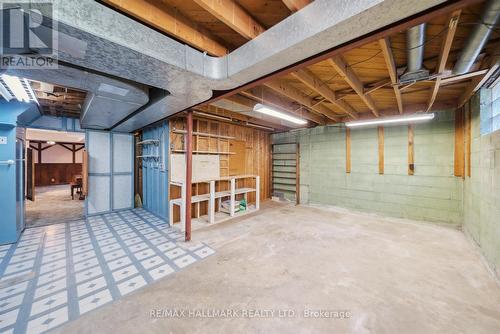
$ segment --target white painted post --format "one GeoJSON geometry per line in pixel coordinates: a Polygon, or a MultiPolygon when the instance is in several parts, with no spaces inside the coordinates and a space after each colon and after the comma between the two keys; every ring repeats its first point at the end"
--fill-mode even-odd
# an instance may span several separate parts
{"type": "Polygon", "coordinates": [[[235,180],[233,177],[230,182],[231,182],[230,185],[231,189],[230,192],[230,215],[231,217],[234,216],[235,212],[234,208],[235,202],[235,180]]]}
{"type": "Polygon", "coordinates": [[[256,206],[256,210],[259,210],[260,208],[260,176],[256,176],[256,206]]]}
{"type": "Polygon", "coordinates": [[[212,224],[214,223],[215,219],[215,181],[210,181],[210,189],[209,208],[209,223],[212,224]]]}

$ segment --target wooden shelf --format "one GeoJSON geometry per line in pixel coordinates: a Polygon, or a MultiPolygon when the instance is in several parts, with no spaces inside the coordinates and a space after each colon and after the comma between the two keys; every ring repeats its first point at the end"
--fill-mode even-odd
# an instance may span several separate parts
{"type": "Polygon", "coordinates": [[[296,190],[286,189],[273,187],[273,192],[276,191],[282,191],[294,193],[296,192],[296,190]]]}
{"type": "MultiPolygon", "coordinates": [[[[203,151],[193,150],[193,154],[210,154],[227,155],[233,155],[236,153],[232,152],[219,152],[207,151],[203,151]]],[[[173,153],[184,153],[187,151],[183,150],[172,150],[173,153]]]]}
{"type": "MultiPolygon", "coordinates": [[[[193,131],[193,135],[207,137],[223,139],[235,139],[235,137],[219,135],[207,133],[193,131]]],[[[172,133],[181,134],[187,134],[187,132],[186,130],[174,129],[173,128],[172,133]]]]}

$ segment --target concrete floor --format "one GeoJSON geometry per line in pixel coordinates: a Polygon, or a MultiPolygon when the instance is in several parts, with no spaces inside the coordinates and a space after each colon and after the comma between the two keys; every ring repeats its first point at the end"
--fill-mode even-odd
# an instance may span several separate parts
{"type": "Polygon", "coordinates": [[[71,198],[69,185],[55,185],[53,186],[36,187],[35,192],[35,201],[26,200],[26,227],[35,227],[78,220],[84,218],[84,200],[78,200],[78,195],[75,195],[75,199],[73,201],[71,198]]]}
{"type": "Polygon", "coordinates": [[[487,270],[475,248],[460,231],[434,225],[324,208],[284,206],[267,201],[259,213],[242,218],[237,222],[226,222],[194,233],[194,241],[204,241],[217,250],[215,254],[184,271],[174,274],[95,312],[91,312],[75,321],[57,329],[55,333],[187,333],[431,333],[500,333],[500,288],[487,270]],[[152,309],[234,309],[238,310],[293,309],[296,317],[288,318],[165,318],[151,318],[152,309]],[[319,318],[303,318],[304,309],[338,311],[347,310],[352,316],[345,319],[319,318]]]}

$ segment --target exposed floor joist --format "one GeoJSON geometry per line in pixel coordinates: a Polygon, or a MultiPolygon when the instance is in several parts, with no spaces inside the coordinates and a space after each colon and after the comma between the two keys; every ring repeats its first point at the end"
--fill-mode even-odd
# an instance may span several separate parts
{"type": "Polygon", "coordinates": [[[365,94],[364,89],[363,83],[361,81],[351,68],[347,64],[342,56],[335,56],[329,59],[330,63],[335,69],[354,90],[363,101],[369,108],[376,117],[378,117],[379,113],[374,101],[369,95],[365,94]]]}
{"type": "Polygon", "coordinates": [[[173,36],[194,47],[207,52],[214,56],[222,56],[228,53],[228,49],[218,41],[209,33],[198,27],[197,24],[185,18],[176,10],[166,5],[166,3],[155,0],[151,1],[143,0],[101,0],[105,3],[114,7],[160,30],[173,36]]]}
{"type": "Polygon", "coordinates": [[[334,105],[355,119],[358,119],[357,113],[349,104],[344,101],[338,99],[335,91],[331,90],[328,86],[307,69],[303,69],[296,72],[293,72],[292,75],[304,83],[308,87],[322,96],[334,105]]]}
{"type": "Polygon", "coordinates": [[[241,35],[250,40],[256,37],[265,31],[266,29],[259,23],[236,2],[232,0],[219,1],[211,0],[194,0],[194,2],[201,6],[204,9],[241,35]]]}
{"type": "Polygon", "coordinates": [[[403,105],[402,96],[398,86],[398,78],[396,65],[393,54],[391,48],[390,41],[388,37],[385,38],[381,39],[380,38],[379,42],[389,74],[391,83],[393,88],[396,99],[399,112],[401,115],[403,112],[403,105]]]}
{"type": "Polygon", "coordinates": [[[282,81],[270,81],[264,85],[283,95],[297,102],[302,105],[315,111],[333,120],[338,121],[340,115],[336,114],[331,110],[323,105],[314,101],[311,97],[306,95],[298,89],[282,81]]]}
{"type": "Polygon", "coordinates": [[[312,2],[311,0],[282,0],[283,2],[286,6],[291,12],[296,12],[298,11],[312,2]]]}
{"type": "MultiPolygon", "coordinates": [[[[436,71],[438,75],[444,72],[449,55],[452,45],[458,23],[460,15],[460,10],[453,12],[448,23],[448,26],[446,34],[442,44],[436,71]]],[[[441,77],[437,77],[431,90],[431,93],[428,104],[427,111],[431,109],[434,102],[437,96],[440,86],[442,80],[441,77]]]]}

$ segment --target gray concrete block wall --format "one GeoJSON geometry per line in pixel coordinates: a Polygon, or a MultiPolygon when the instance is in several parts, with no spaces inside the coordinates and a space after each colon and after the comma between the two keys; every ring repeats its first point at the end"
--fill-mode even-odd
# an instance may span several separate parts
{"type": "Polygon", "coordinates": [[[482,125],[479,112],[479,93],[471,101],[472,115],[471,176],[464,179],[464,229],[479,246],[484,256],[494,272],[500,279],[500,131],[481,136],[480,132],[482,125]]]}
{"type": "Polygon", "coordinates": [[[384,148],[385,158],[385,175],[378,175],[378,140],[376,128],[351,129],[351,174],[345,173],[345,129],[341,126],[319,127],[273,135],[273,143],[299,142],[301,149],[301,202],[332,205],[392,216],[460,225],[462,221],[462,179],[453,177],[454,126],[453,112],[439,112],[435,120],[424,124],[415,125],[415,175],[411,176],[407,175],[407,126],[386,127],[384,148]]]}

